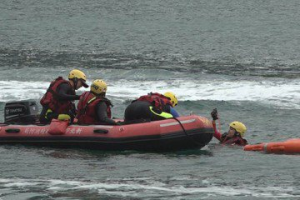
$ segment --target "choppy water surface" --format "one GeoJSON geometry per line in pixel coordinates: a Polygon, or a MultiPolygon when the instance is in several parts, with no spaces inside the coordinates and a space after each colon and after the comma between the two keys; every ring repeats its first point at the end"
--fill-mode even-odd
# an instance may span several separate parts
{"type": "MultiPolygon", "coordinates": [[[[52,80],[59,75],[67,76],[68,72],[76,66],[87,73],[89,84],[93,79],[102,78],[109,84],[108,95],[114,104],[113,115],[122,119],[124,110],[131,100],[149,91],[164,92],[170,90],[175,92],[179,99],[178,111],[184,116],[192,113],[208,117],[211,110],[216,107],[220,111],[222,132],[226,131],[230,122],[234,120],[241,120],[248,126],[246,137],[251,144],[272,141],[280,141],[291,138],[299,138],[300,83],[299,14],[300,5],[298,1],[200,1],[87,1],[36,1],[32,0],[16,1],[5,0],[0,2],[0,121],[3,122],[3,109],[6,101],[28,99],[39,100],[52,80]]],[[[227,147],[220,145],[214,138],[205,149],[190,151],[162,153],[130,152],[104,152],[73,149],[67,150],[18,146],[0,146],[0,199],[185,199],[300,199],[299,186],[298,155],[275,155],[252,152],[245,152],[239,147],[227,147]]]]}

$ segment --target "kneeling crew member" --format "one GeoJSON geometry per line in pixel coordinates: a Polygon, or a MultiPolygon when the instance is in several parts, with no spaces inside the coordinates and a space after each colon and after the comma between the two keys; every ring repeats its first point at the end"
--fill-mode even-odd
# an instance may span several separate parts
{"type": "Polygon", "coordinates": [[[243,138],[247,129],[245,125],[242,122],[236,121],[230,123],[228,132],[222,134],[217,130],[215,120],[219,119],[218,118],[218,116],[217,109],[214,109],[211,113],[213,120],[212,122],[214,130],[214,137],[219,140],[221,144],[233,145],[237,145],[244,146],[248,144],[247,140],[243,138]]]}
{"type": "Polygon", "coordinates": [[[135,100],[126,108],[125,113],[125,123],[136,123],[146,121],[153,121],[166,119],[176,117],[180,116],[179,115],[174,108],[177,105],[178,101],[175,95],[171,92],[167,92],[163,95],[158,93],[150,93],[147,95],[142,96],[135,100]]]}
{"type": "Polygon", "coordinates": [[[88,125],[95,124],[114,125],[118,125],[115,121],[111,119],[111,107],[112,105],[109,99],[105,98],[106,93],[107,89],[107,84],[102,80],[97,79],[92,83],[91,87],[90,92],[86,92],[81,95],[78,105],[77,104],[78,113],[76,118],[78,119],[78,124],[83,124],[88,125]]]}
{"type": "MultiPolygon", "coordinates": [[[[59,77],[53,81],[51,83],[45,94],[42,98],[40,102],[43,107],[42,111],[40,115],[40,123],[50,123],[52,119],[60,118],[59,115],[62,114],[69,115],[69,117],[74,118],[75,114],[75,107],[73,101],[75,100],[79,100],[80,96],[75,94],[75,90],[77,90],[83,86],[87,88],[88,86],[86,83],[86,76],[81,70],[74,69],[69,73],[68,80],[66,80],[61,77],[59,77]]],[[[60,115],[63,116],[65,115],[60,115]]]]}

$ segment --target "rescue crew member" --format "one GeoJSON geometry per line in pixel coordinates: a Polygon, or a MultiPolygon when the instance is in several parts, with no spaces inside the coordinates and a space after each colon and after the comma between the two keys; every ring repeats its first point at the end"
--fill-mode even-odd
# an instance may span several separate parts
{"type": "Polygon", "coordinates": [[[246,126],[243,123],[238,121],[234,121],[229,124],[229,129],[227,133],[222,134],[217,130],[215,121],[219,118],[218,115],[217,109],[213,109],[213,110],[211,113],[213,120],[212,122],[214,131],[214,137],[219,140],[221,144],[236,145],[244,146],[248,144],[247,140],[243,138],[247,129],[246,130],[246,126]]]}
{"type": "Polygon", "coordinates": [[[178,103],[178,101],[174,93],[170,92],[167,92],[163,95],[159,93],[150,93],[147,95],[142,96],[135,100],[126,108],[125,113],[125,123],[129,124],[130,123],[137,123],[147,121],[153,121],[171,118],[175,117],[179,117],[179,115],[175,109],[174,108],[178,103]]]}
{"type": "Polygon", "coordinates": [[[77,123],[80,124],[90,125],[93,124],[116,125],[118,124],[112,119],[111,118],[111,107],[112,105],[109,99],[106,98],[107,84],[102,80],[98,79],[94,81],[93,82],[88,93],[87,91],[81,95],[79,102],[77,106],[78,112],[76,119],[78,120],[77,123]]]}
{"type": "Polygon", "coordinates": [[[75,100],[79,100],[80,96],[75,94],[75,90],[77,90],[83,86],[83,87],[87,88],[88,86],[86,83],[86,75],[80,70],[75,69],[69,72],[68,79],[70,80],[66,80],[61,77],[59,77],[52,81],[44,96],[42,98],[40,102],[43,107],[42,111],[40,115],[40,123],[50,123],[52,119],[61,119],[65,117],[73,119],[75,115],[75,107],[73,101],[75,100]]]}

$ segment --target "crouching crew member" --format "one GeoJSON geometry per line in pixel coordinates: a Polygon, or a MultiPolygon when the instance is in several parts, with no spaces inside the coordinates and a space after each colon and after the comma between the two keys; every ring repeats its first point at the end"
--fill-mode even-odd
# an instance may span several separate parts
{"type": "Polygon", "coordinates": [[[241,122],[237,121],[231,122],[229,125],[229,129],[227,133],[222,134],[217,130],[215,120],[219,119],[218,118],[218,114],[217,109],[214,109],[211,113],[213,120],[212,122],[214,131],[214,137],[219,140],[221,144],[236,145],[244,146],[248,144],[247,140],[243,138],[247,129],[245,125],[241,122]]]}
{"type": "Polygon", "coordinates": [[[40,115],[40,123],[50,123],[52,119],[62,118],[59,116],[68,116],[68,118],[74,118],[75,114],[75,107],[73,101],[75,100],[79,100],[80,96],[75,94],[75,90],[77,90],[83,86],[87,88],[88,86],[86,83],[86,76],[81,70],[74,69],[69,73],[68,80],[66,80],[61,77],[59,77],[52,81],[44,96],[42,98],[40,102],[43,107],[42,111],[40,115]]]}
{"type": "Polygon", "coordinates": [[[177,105],[178,101],[174,93],[170,92],[167,92],[163,95],[159,93],[150,93],[147,95],[142,96],[135,100],[126,108],[125,113],[125,123],[129,124],[130,123],[137,123],[147,121],[153,121],[166,119],[176,117],[180,116],[179,115],[174,108],[177,105]]]}
{"type": "Polygon", "coordinates": [[[76,122],[79,124],[83,124],[88,125],[95,124],[114,125],[118,125],[115,121],[111,119],[111,108],[112,104],[111,104],[110,100],[105,97],[107,89],[107,84],[102,80],[96,79],[92,84],[90,88],[90,92],[86,92],[81,95],[79,102],[77,106],[78,112],[77,117],[76,117],[78,121],[76,122]]]}

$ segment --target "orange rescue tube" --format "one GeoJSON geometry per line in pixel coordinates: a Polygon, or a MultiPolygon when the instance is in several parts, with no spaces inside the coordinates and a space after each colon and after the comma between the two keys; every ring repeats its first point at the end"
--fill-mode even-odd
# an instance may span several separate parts
{"type": "Polygon", "coordinates": [[[266,153],[285,154],[296,154],[300,153],[300,139],[290,139],[283,142],[278,142],[264,143],[252,145],[246,145],[244,148],[245,151],[261,151],[266,153]]]}
{"type": "Polygon", "coordinates": [[[244,151],[264,151],[264,147],[265,143],[259,143],[261,144],[248,145],[244,146],[244,151]]]}

